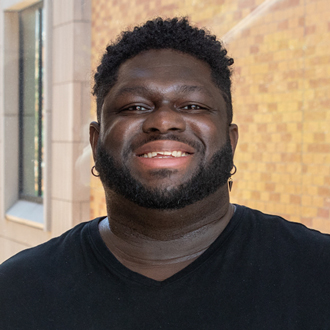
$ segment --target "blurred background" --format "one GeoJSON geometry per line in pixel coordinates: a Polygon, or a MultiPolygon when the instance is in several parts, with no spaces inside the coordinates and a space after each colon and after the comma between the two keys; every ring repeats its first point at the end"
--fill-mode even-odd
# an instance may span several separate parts
{"type": "Polygon", "coordinates": [[[88,124],[95,119],[95,100],[91,95],[92,77],[107,45],[122,32],[155,17],[188,16],[193,25],[206,28],[222,40],[230,55],[235,61],[233,68],[233,97],[234,121],[239,127],[240,138],[235,157],[237,172],[233,178],[232,202],[255,208],[267,213],[278,214],[291,221],[299,222],[311,228],[330,233],[330,46],[330,5],[328,0],[206,0],[202,1],[144,0],[0,0],[0,251],[0,262],[21,250],[41,243],[67,230],[78,223],[106,214],[104,194],[99,180],[89,173],[93,164],[88,143],[88,124]]]}

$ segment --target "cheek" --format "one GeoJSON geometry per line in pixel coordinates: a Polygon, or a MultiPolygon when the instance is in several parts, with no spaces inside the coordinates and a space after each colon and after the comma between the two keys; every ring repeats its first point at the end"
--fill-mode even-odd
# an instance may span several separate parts
{"type": "Polygon", "coordinates": [[[208,153],[213,154],[214,150],[218,150],[226,140],[226,130],[223,123],[221,126],[217,118],[208,118],[207,120],[204,118],[200,118],[196,120],[190,121],[189,125],[194,133],[201,141],[204,145],[207,154],[208,153]]]}
{"type": "Polygon", "coordinates": [[[108,121],[104,126],[103,134],[102,136],[102,140],[106,149],[112,153],[118,154],[122,154],[125,149],[130,143],[135,134],[141,130],[141,125],[138,121],[134,120],[134,121],[127,117],[123,117],[121,118],[117,118],[111,121],[108,121]]]}

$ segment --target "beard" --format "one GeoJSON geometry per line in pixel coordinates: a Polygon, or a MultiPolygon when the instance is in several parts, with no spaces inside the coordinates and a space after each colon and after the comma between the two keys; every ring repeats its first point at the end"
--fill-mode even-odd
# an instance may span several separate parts
{"type": "MultiPolygon", "coordinates": [[[[148,188],[132,176],[128,168],[124,165],[120,166],[116,164],[113,157],[107,152],[102,144],[98,143],[95,163],[95,167],[99,174],[103,185],[118,194],[142,207],[154,209],[173,210],[180,209],[199,201],[210,195],[226,184],[231,175],[230,172],[233,167],[233,156],[229,135],[224,146],[214,153],[209,162],[204,165],[201,164],[188,181],[170,189],[166,188],[148,188]]],[[[170,175],[171,170],[161,170],[156,173],[159,177],[170,175]]],[[[124,158],[130,153],[126,151],[124,154],[124,158]]]]}

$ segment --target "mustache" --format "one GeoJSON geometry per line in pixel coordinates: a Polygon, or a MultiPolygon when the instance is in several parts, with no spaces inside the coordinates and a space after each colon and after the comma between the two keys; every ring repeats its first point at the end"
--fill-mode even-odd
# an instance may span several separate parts
{"type": "Polygon", "coordinates": [[[201,142],[199,143],[178,135],[174,134],[168,134],[164,135],[151,135],[143,139],[136,142],[133,142],[124,152],[124,156],[128,156],[129,153],[132,152],[138,148],[149,142],[155,141],[166,140],[170,140],[179,142],[184,143],[192,147],[198,152],[204,152],[205,149],[203,144],[201,142]]]}

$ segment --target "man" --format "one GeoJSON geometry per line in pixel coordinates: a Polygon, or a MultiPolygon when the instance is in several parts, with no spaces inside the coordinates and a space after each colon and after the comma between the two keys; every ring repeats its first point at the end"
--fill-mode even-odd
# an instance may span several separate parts
{"type": "Polygon", "coordinates": [[[163,20],[159,18],[122,35],[116,43],[109,46],[96,73],[94,90],[97,100],[97,121],[90,124],[90,139],[95,163],[92,172],[101,179],[106,195],[108,215],[77,226],[63,235],[35,248],[21,252],[3,264],[0,269],[1,296],[0,329],[268,329],[330,329],[330,237],[277,217],[229,203],[228,181],[235,170],[233,156],[238,138],[238,128],[232,121],[230,66],[233,62],[214,36],[189,25],[186,19],[163,20]]]}

